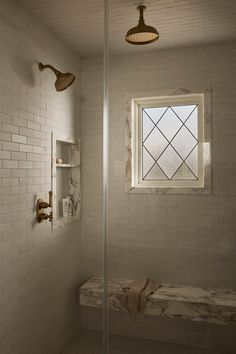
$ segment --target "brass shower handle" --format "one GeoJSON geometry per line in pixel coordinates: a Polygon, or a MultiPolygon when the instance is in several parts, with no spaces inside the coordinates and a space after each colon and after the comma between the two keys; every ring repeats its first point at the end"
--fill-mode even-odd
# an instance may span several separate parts
{"type": "Polygon", "coordinates": [[[52,191],[49,191],[49,203],[46,202],[41,200],[40,198],[38,201],[38,208],[40,209],[49,208],[47,207],[52,207],[52,191]]]}
{"type": "Polygon", "coordinates": [[[49,203],[42,201],[40,201],[38,207],[40,209],[42,209],[50,207],[49,203]]]}
{"type": "Polygon", "coordinates": [[[50,223],[52,221],[53,217],[53,212],[48,213],[50,214],[42,213],[40,215],[40,219],[41,221],[49,219],[50,223]]]}
{"type": "Polygon", "coordinates": [[[38,223],[40,223],[44,220],[50,219],[48,220],[51,222],[53,218],[53,214],[51,210],[50,214],[46,214],[43,210],[49,207],[52,207],[52,191],[49,191],[49,203],[46,202],[41,199],[38,199],[36,205],[36,218],[38,223]]]}

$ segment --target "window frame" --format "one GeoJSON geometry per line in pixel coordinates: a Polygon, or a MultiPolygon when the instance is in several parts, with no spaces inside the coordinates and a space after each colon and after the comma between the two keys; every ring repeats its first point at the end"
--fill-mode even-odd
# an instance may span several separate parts
{"type": "Polygon", "coordinates": [[[196,193],[210,193],[211,176],[210,159],[210,115],[210,88],[199,90],[192,91],[183,89],[172,92],[165,91],[153,93],[137,94],[130,94],[128,98],[128,113],[126,122],[127,130],[127,136],[126,151],[127,155],[126,166],[126,184],[128,192],[149,193],[179,193],[183,194],[196,193]],[[199,154],[198,162],[200,163],[199,170],[200,174],[198,180],[167,180],[145,181],[140,178],[142,175],[142,108],[164,106],[184,105],[185,104],[198,104],[198,156],[199,154]]]}

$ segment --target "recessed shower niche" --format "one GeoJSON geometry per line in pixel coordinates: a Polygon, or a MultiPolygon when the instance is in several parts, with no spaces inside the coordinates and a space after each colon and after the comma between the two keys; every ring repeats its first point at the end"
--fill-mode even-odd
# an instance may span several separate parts
{"type": "Polygon", "coordinates": [[[53,132],[52,135],[52,179],[53,201],[53,228],[60,226],[60,225],[72,223],[79,219],[80,215],[80,153],[81,145],[80,140],[70,137],[59,135],[53,132]]]}

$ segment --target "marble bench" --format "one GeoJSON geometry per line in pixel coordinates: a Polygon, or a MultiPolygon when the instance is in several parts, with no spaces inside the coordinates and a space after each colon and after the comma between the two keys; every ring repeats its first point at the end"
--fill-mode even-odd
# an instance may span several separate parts
{"type": "MultiPolygon", "coordinates": [[[[236,325],[236,291],[223,289],[208,289],[196,287],[184,286],[167,283],[162,283],[160,288],[151,295],[146,302],[143,313],[144,315],[170,317],[171,318],[179,318],[216,324],[227,325],[236,325]]],[[[100,277],[92,277],[80,287],[80,305],[92,307],[102,307],[103,303],[103,279],[100,277]]],[[[109,307],[111,310],[118,311],[120,310],[117,299],[122,293],[122,288],[129,287],[133,280],[125,279],[110,279],[108,282],[108,289],[109,307]]]]}

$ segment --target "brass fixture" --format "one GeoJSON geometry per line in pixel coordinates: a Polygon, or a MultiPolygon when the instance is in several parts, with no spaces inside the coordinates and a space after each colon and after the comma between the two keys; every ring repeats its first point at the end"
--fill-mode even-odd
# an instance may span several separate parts
{"type": "Polygon", "coordinates": [[[38,199],[36,205],[36,218],[38,223],[40,223],[44,220],[50,219],[48,220],[51,222],[53,218],[53,213],[52,211],[48,214],[45,213],[44,210],[45,209],[49,207],[51,208],[52,206],[52,191],[49,191],[49,203],[46,202],[41,199],[38,199]]]}
{"type": "Polygon", "coordinates": [[[75,75],[71,73],[62,73],[53,67],[52,65],[48,64],[45,65],[41,63],[39,63],[39,70],[42,71],[46,68],[48,68],[52,70],[55,74],[57,78],[55,84],[56,91],[62,91],[64,90],[72,84],[75,80],[75,75]]]}
{"type": "Polygon", "coordinates": [[[143,15],[143,11],[147,8],[145,7],[147,6],[141,5],[137,7],[137,9],[140,13],[139,21],[138,25],[132,28],[128,31],[126,35],[125,40],[129,43],[137,45],[142,45],[151,43],[155,41],[159,38],[159,34],[155,28],[151,26],[146,25],[144,21],[143,15]]]}

